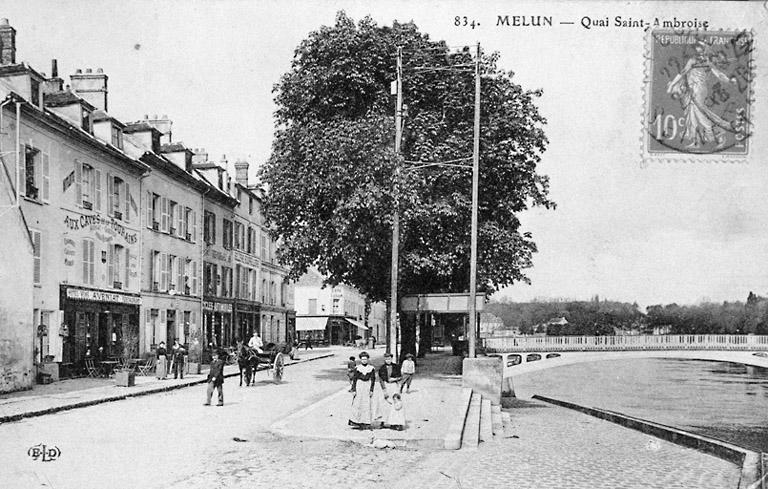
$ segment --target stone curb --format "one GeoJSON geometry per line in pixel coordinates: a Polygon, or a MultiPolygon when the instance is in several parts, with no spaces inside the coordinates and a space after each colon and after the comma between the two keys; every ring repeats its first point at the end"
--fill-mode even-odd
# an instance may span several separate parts
{"type": "Polygon", "coordinates": [[[679,429],[612,411],[587,407],[534,394],[532,398],[563,407],[571,409],[645,433],[681,446],[694,449],[706,453],[735,464],[741,468],[741,474],[738,489],[750,489],[758,486],[762,478],[760,464],[760,454],[727,442],[713,438],[687,432],[679,429]]]}
{"type": "MultiPolygon", "coordinates": [[[[188,382],[153,388],[137,392],[130,392],[122,394],[68,404],[35,411],[30,411],[22,413],[0,417],[0,424],[18,421],[27,418],[41,416],[55,413],[99,404],[157,393],[170,391],[191,386],[202,384],[207,382],[206,377],[188,382]]],[[[298,364],[335,356],[333,352],[316,357],[294,361],[285,364],[286,367],[298,364]]],[[[224,374],[225,378],[239,376],[239,372],[232,372],[234,373],[224,374]]],[[[257,371],[266,370],[268,367],[257,368],[257,371]]]]}
{"type": "Polygon", "coordinates": [[[461,443],[466,419],[472,394],[472,389],[468,388],[463,388],[461,401],[459,407],[460,407],[459,416],[452,422],[444,439],[444,448],[450,450],[457,450],[461,448],[461,443]]]}

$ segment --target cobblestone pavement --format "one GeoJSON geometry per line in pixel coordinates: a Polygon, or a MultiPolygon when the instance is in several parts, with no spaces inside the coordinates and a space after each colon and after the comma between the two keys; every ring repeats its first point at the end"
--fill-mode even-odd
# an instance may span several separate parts
{"type": "Polygon", "coordinates": [[[717,458],[689,449],[601,420],[562,408],[535,403],[511,410],[512,424],[503,438],[481,445],[476,452],[466,450],[430,454],[420,464],[420,468],[398,481],[397,487],[406,487],[431,481],[430,488],[595,488],[616,489],[650,488],[669,489],[682,488],[710,489],[737,488],[741,470],[734,465],[717,458]]]}

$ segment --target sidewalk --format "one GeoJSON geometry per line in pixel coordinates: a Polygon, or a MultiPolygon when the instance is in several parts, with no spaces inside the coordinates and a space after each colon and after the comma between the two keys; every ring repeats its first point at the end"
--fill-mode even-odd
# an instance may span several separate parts
{"type": "MultiPolygon", "coordinates": [[[[353,393],[348,392],[348,387],[286,417],[273,424],[270,429],[274,434],[301,439],[320,439],[350,441],[382,447],[443,448],[444,438],[453,420],[460,415],[461,377],[456,373],[462,359],[446,354],[433,354],[423,359],[417,359],[417,373],[413,381],[410,392],[402,395],[407,425],[403,431],[396,431],[384,428],[358,431],[351,428],[348,423],[353,393]]],[[[386,408],[382,394],[377,380],[373,398],[386,408]]],[[[373,364],[378,367],[384,362],[378,358],[373,358],[373,364]]]]}
{"type": "MultiPolygon", "coordinates": [[[[0,395],[0,423],[17,421],[23,418],[37,416],[133,397],[182,388],[206,382],[207,369],[196,375],[185,375],[184,379],[172,379],[159,380],[152,376],[136,376],[136,385],[132,387],[117,387],[114,379],[94,378],[81,378],[64,380],[46,385],[37,385],[31,390],[16,392],[0,395]]],[[[287,360],[286,366],[336,355],[336,348],[319,348],[314,350],[299,352],[295,361],[287,360]]],[[[225,377],[238,377],[240,372],[236,365],[225,366],[225,377]]],[[[265,365],[258,370],[266,369],[265,365]]]]}

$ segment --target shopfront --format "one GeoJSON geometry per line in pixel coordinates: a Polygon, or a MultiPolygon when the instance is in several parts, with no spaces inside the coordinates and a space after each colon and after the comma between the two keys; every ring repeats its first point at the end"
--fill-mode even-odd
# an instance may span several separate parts
{"type": "Polygon", "coordinates": [[[63,328],[67,333],[63,340],[62,363],[77,365],[81,364],[87,354],[97,359],[120,357],[127,348],[129,352],[137,352],[139,341],[139,311],[141,300],[139,295],[105,291],[67,285],[60,285],[60,306],[63,311],[63,328]]]}
{"type": "Polygon", "coordinates": [[[235,341],[242,340],[247,343],[254,331],[260,331],[260,309],[258,304],[239,301],[235,302],[235,326],[234,337],[235,341]]]}
{"type": "Polygon", "coordinates": [[[203,352],[203,363],[210,363],[211,357],[211,352],[216,348],[229,347],[234,345],[234,335],[232,318],[233,316],[233,303],[220,301],[203,301],[203,332],[205,340],[203,352]]]}

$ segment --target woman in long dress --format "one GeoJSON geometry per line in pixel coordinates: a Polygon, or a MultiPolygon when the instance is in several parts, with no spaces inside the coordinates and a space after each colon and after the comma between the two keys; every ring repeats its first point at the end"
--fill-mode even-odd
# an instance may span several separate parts
{"type": "Polygon", "coordinates": [[[352,408],[348,424],[356,429],[370,429],[373,421],[373,410],[372,405],[375,382],[375,370],[373,366],[369,364],[369,355],[366,351],[359,353],[360,363],[355,369],[352,384],[353,399],[352,402],[352,408]]]}
{"type": "Polygon", "coordinates": [[[166,352],[165,343],[161,341],[157,348],[156,355],[157,358],[156,363],[156,377],[161,380],[166,378],[167,374],[166,352]]]}

